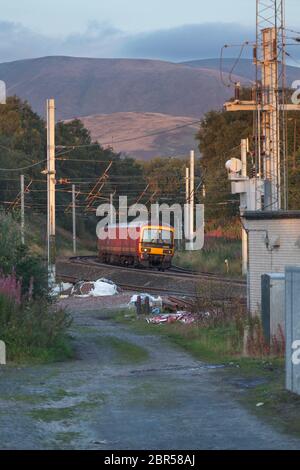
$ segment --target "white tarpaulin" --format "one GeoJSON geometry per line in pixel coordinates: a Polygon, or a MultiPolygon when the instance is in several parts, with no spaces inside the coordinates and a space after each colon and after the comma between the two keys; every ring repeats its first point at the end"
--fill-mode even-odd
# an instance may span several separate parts
{"type": "Polygon", "coordinates": [[[93,282],[83,282],[77,283],[74,287],[72,291],[72,295],[79,297],[96,297],[113,296],[118,294],[118,289],[117,285],[110,281],[103,278],[93,282]]]}

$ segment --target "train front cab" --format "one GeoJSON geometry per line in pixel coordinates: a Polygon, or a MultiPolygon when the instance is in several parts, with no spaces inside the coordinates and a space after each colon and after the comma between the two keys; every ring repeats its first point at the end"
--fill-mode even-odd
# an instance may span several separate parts
{"type": "Polygon", "coordinates": [[[174,239],[174,230],[172,227],[158,226],[144,226],[141,231],[139,245],[139,254],[140,264],[147,267],[156,267],[159,269],[169,269],[171,266],[175,248],[174,239]]]}

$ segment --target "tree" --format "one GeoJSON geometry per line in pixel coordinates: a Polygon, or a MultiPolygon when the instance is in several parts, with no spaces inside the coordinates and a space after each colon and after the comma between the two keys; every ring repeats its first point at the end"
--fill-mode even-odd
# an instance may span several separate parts
{"type": "Polygon", "coordinates": [[[5,275],[15,273],[18,279],[22,280],[22,294],[26,295],[29,291],[31,283],[33,287],[33,297],[41,297],[47,292],[47,271],[45,265],[41,259],[37,256],[30,254],[28,247],[21,244],[20,234],[20,230],[19,226],[11,215],[6,215],[0,212],[0,266],[1,272],[5,275]]]}
{"type": "Polygon", "coordinates": [[[206,114],[201,123],[201,127],[197,136],[199,143],[199,148],[202,155],[201,163],[206,191],[206,213],[208,217],[220,220],[231,218],[237,215],[239,205],[231,202],[238,198],[232,197],[230,183],[225,168],[226,161],[233,157],[240,158],[240,143],[242,138],[246,138],[251,136],[253,130],[252,117],[251,113],[231,113],[223,111],[219,112],[213,111],[206,114]]]}
{"type": "Polygon", "coordinates": [[[149,193],[156,193],[157,199],[168,199],[174,202],[183,203],[185,200],[185,184],[184,184],[186,161],[182,159],[174,158],[160,158],[158,157],[148,162],[144,163],[144,176],[146,181],[149,185],[149,193]]]}
{"type": "MultiPolygon", "coordinates": [[[[254,131],[253,113],[247,112],[240,112],[212,111],[207,113],[202,121],[197,137],[199,141],[199,148],[202,155],[202,167],[206,188],[206,213],[209,219],[215,219],[218,223],[239,214],[238,197],[232,195],[229,181],[225,169],[225,162],[232,157],[240,158],[240,143],[242,138],[250,138],[250,146],[254,147],[252,138],[254,131]]],[[[300,209],[300,192],[299,188],[300,178],[300,140],[298,136],[300,128],[300,112],[288,113],[287,128],[287,149],[289,192],[289,209],[300,209]],[[294,168],[294,153],[296,149],[296,168],[294,168]]],[[[250,90],[245,89],[241,90],[241,99],[250,99],[250,90]]],[[[248,170],[254,166],[254,161],[249,160],[248,170]]]]}

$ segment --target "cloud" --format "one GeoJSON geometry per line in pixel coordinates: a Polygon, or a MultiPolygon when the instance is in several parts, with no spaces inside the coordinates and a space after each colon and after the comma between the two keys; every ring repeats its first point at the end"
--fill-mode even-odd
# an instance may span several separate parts
{"type": "Polygon", "coordinates": [[[55,46],[56,40],[52,40],[39,34],[33,32],[29,29],[25,28],[21,23],[3,22],[0,22],[0,57],[2,62],[20,59],[35,57],[38,55],[46,55],[48,50],[55,46]]]}
{"type": "Polygon", "coordinates": [[[81,33],[75,33],[66,37],[62,43],[60,49],[62,54],[74,55],[77,56],[79,55],[87,57],[115,57],[118,52],[125,37],[125,34],[120,30],[107,23],[99,23],[94,21],[89,23],[85,32],[81,33]]]}
{"type": "Polygon", "coordinates": [[[86,30],[82,33],[78,33],[62,37],[52,37],[36,33],[19,23],[5,22],[0,22],[0,59],[2,62],[53,55],[70,55],[92,57],[111,57],[118,53],[120,46],[120,42],[124,35],[121,31],[108,24],[104,23],[90,22],[86,30]]]}
{"type": "MultiPolygon", "coordinates": [[[[221,48],[225,43],[230,44],[239,44],[246,40],[253,40],[254,32],[251,28],[246,28],[238,24],[218,23],[205,23],[199,24],[186,25],[166,30],[161,30],[140,34],[129,38],[124,46],[124,50],[131,56],[136,57],[145,57],[155,59],[161,58],[161,59],[178,61],[183,60],[188,60],[200,58],[213,58],[219,56],[221,48]]],[[[235,56],[236,50],[233,50],[231,55],[235,56]]]]}
{"type": "MultiPolygon", "coordinates": [[[[250,27],[242,26],[236,23],[209,23],[185,25],[173,28],[134,34],[129,34],[116,28],[108,23],[99,23],[94,21],[89,23],[85,31],[61,37],[51,37],[31,30],[18,23],[0,22],[0,62],[53,55],[64,55],[103,58],[142,58],[178,61],[219,57],[221,47],[225,44],[239,44],[247,40],[253,40],[255,33],[250,27]]],[[[231,48],[226,51],[226,57],[237,57],[240,48],[231,48]]],[[[246,48],[242,57],[251,57],[251,48],[246,48]]],[[[298,56],[297,52],[293,51],[294,55],[298,56]]]]}

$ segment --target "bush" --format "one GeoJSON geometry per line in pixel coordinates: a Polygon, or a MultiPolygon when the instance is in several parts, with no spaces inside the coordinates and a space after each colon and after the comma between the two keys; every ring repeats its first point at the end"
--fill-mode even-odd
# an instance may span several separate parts
{"type": "Polygon", "coordinates": [[[15,274],[13,274],[6,277],[2,275],[0,275],[0,294],[4,295],[9,298],[15,301],[15,303],[20,304],[21,302],[21,282],[17,280],[15,274]]]}
{"type": "Polygon", "coordinates": [[[18,258],[16,262],[15,268],[17,277],[22,280],[22,295],[27,296],[31,289],[32,291],[32,296],[36,299],[47,295],[48,287],[47,271],[44,263],[40,257],[31,255],[27,247],[22,245],[17,249],[18,258]]]}
{"type": "Polygon", "coordinates": [[[22,245],[20,237],[20,228],[12,216],[0,213],[0,269],[4,275],[10,275],[15,272],[16,276],[22,282],[22,295],[26,296],[32,288],[32,297],[37,298],[46,295],[47,291],[47,272],[46,267],[43,261],[40,257],[30,254],[28,247],[22,245]]]}
{"type": "Polygon", "coordinates": [[[66,333],[72,322],[70,315],[63,310],[51,306],[44,300],[35,301],[24,304],[17,304],[13,299],[0,293],[0,339],[6,343],[7,349],[8,360],[12,361],[21,362],[34,359],[40,362],[56,360],[62,359],[71,354],[71,350],[68,346],[66,333]]]}

